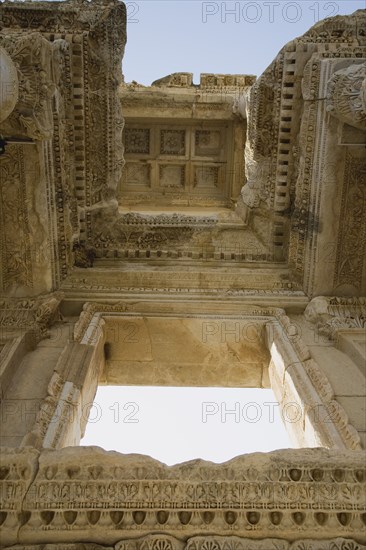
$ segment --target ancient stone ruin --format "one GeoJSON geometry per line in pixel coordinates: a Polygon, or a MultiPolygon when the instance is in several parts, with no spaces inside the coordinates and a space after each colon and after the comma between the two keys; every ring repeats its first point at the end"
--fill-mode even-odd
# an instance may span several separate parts
{"type": "Polygon", "coordinates": [[[146,86],[124,83],[121,66],[126,38],[126,8],[116,0],[68,1],[62,2],[3,2],[0,7],[0,364],[1,394],[0,539],[3,548],[35,550],[357,550],[366,549],[366,252],[366,9],[322,21],[284,47],[259,79],[251,75],[202,74],[199,85],[193,84],[191,73],[174,73],[146,86]],[[85,412],[100,384],[257,387],[271,388],[282,410],[295,403],[301,414],[285,425],[296,449],[242,455],[222,465],[198,460],[170,467],[142,455],[127,455],[79,445],[88,419],[85,412]],[[233,328],[238,339],[221,338],[227,327],[233,328]],[[137,338],[124,337],[132,325],[137,338]]]}

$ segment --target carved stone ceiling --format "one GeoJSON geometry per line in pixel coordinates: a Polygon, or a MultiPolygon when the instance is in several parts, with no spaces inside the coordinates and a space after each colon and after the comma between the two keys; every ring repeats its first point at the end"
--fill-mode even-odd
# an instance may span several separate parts
{"type": "Polygon", "coordinates": [[[19,83],[18,99],[11,114],[0,125],[0,132],[8,142],[0,159],[1,183],[1,262],[0,289],[6,295],[28,296],[63,289],[70,300],[127,294],[166,292],[188,296],[257,297],[272,296],[277,300],[300,301],[317,294],[363,294],[366,288],[365,95],[365,10],[361,10],[350,16],[340,16],[318,23],[301,37],[286,45],[256,83],[250,75],[202,75],[200,86],[193,86],[189,73],[178,73],[155,82],[151,87],[122,84],[121,64],[126,37],[126,6],[116,1],[82,3],[72,0],[60,3],[2,3],[0,46],[15,66],[19,83]]]}

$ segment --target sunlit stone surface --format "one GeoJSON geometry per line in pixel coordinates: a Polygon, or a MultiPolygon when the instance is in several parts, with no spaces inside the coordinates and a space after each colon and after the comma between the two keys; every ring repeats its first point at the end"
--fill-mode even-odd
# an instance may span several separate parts
{"type": "Polygon", "coordinates": [[[365,407],[366,232],[365,147],[365,10],[324,20],[283,48],[262,76],[203,74],[199,86],[193,86],[190,73],[173,73],[147,86],[123,83],[121,65],[126,37],[126,7],[118,1],[3,2],[0,7],[1,25],[0,44],[2,85],[0,135],[17,141],[6,144],[0,159],[0,348],[1,409],[0,526],[2,547],[54,550],[179,550],[358,550],[366,548],[365,471],[366,420],[365,407]],[[93,447],[78,447],[88,419],[84,408],[93,401],[99,383],[271,387],[282,412],[294,407],[297,413],[285,426],[296,449],[240,456],[222,466],[198,460],[169,468],[142,455],[122,455],[93,447]]]}

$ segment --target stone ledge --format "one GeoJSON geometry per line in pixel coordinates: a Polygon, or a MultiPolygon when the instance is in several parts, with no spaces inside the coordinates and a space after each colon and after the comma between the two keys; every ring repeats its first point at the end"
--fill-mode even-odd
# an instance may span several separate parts
{"type": "Polygon", "coordinates": [[[43,451],[40,455],[29,447],[19,451],[3,448],[1,469],[2,521],[2,544],[64,543],[88,540],[94,543],[114,544],[124,538],[162,533],[185,540],[193,536],[222,536],[235,535],[249,539],[284,538],[289,542],[313,538],[324,540],[340,537],[351,537],[360,542],[366,542],[365,529],[366,516],[365,497],[365,454],[361,452],[336,452],[323,449],[282,450],[269,453],[258,453],[239,456],[223,464],[218,464],[197,460],[169,467],[149,457],[140,455],[124,455],[94,447],[69,447],[59,451],[43,451]]]}

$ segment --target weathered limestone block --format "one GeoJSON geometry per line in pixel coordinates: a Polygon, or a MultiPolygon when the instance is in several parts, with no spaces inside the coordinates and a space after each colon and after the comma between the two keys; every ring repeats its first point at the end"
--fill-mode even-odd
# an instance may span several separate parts
{"type": "MultiPolygon", "coordinates": [[[[353,422],[354,414],[351,420],[341,402],[334,399],[335,393],[323,369],[319,366],[324,360],[319,363],[312,357],[310,349],[301,338],[301,326],[294,323],[286,315],[281,314],[276,321],[273,320],[266,325],[267,343],[271,353],[271,359],[269,367],[269,376],[271,385],[277,400],[280,405],[286,428],[289,432],[293,441],[300,447],[309,446],[315,447],[361,449],[361,438],[353,422]]],[[[365,391],[364,383],[357,389],[361,394],[365,391]]],[[[317,297],[308,305],[310,312],[312,303],[317,304],[317,297]]],[[[360,416],[363,414],[361,407],[360,416]]]]}
{"type": "Polygon", "coordinates": [[[6,332],[6,330],[1,330],[0,335],[7,341],[4,347],[1,351],[0,372],[0,399],[2,400],[5,398],[7,390],[17,370],[17,369],[25,355],[35,347],[35,339],[33,334],[26,332],[13,338],[5,338],[4,335],[9,336],[6,332]]]}
{"type": "MultiPolygon", "coordinates": [[[[44,345],[37,348],[36,352],[44,352],[53,372],[49,379],[45,394],[39,403],[39,409],[33,425],[24,436],[21,445],[26,446],[32,445],[38,448],[55,449],[69,446],[78,445],[85,429],[89,413],[104,366],[103,333],[95,343],[89,343],[68,342],[59,348],[52,346],[48,348],[44,345]]],[[[25,377],[30,376],[30,372],[24,372],[25,377]]]]}

